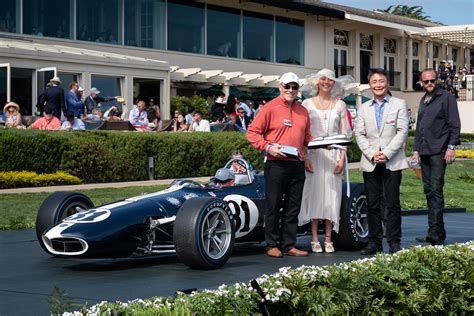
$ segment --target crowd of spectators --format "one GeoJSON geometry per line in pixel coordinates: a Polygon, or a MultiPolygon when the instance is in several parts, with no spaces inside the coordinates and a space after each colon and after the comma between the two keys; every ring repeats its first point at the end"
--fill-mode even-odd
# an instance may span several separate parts
{"type": "MultiPolygon", "coordinates": [[[[93,87],[84,96],[84,88],[77,82],[68,83],[69,91],[65,92],[60,78],[56,76],[50,80],[45,89],[38,98],[36,106],[40,115],[31,119],[36,124],[29,124],[28,128],[53,130],[57,129],[68,130],[83,130],[91,126],[97,127],[100,122],[128,122],[138,131],[200,132],[208,132],[222,130],[246,132],[249,125],[264,105],[266,101],[261,101],[255,104],[251,101],[245,101],[238,97],[227,100],[224,93],[214,96],[208,106],[208,112],[189,108],[186,115],[179,110],[175,111],[172,120],[163,122],[159,105],[155,104],[155,100],[151,97],[147,102],[142,99],[136,99],[133,106],[128,107],[121,96],[102,96],[99,88],[93,87]],[[206,119],[209,114],[210,120],[206,119]]],[[[2,119],[5,127],[26,128],[22,123],[19,105],[11,101],[4,108],[2,119]]]]}
{"type": "Polygon", "coordinates": [[[467,82],[467,76],[469,73],[468,69],[465,67],[458,69],[453,65],[452,61],[442,60],[437,70],[437,74],[438,82],[439,87],[446,90],[457,97],[460,89],[466,88],[467,82]]]}

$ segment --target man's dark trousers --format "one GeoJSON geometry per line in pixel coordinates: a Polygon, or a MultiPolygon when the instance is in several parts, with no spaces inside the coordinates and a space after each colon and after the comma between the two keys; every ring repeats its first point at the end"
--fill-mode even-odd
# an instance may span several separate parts
{"type": "Polygon", "coordinates": [[[295,246],[298,221],[298,216],[301,205],[302,194],[305,178],[304,163],[299,161],[268,160],[265,164],[265,187],[267,208],[265,216],[265,237],[267,245],[267,249],[274,247],[278,247],[285,253],[295,246]],[[281,204],[284,197],[284,205],[281,204]],[[279,210],[283,207],[282,211],[279,210]]]}
{"type": "Polygon", "coordinates": [[[420,155],[423,182],[428,208],[428,223],[429,225],[427,237],[435,244],[439,244],[443,243],[446,237],[446,232],[444,226],[443,214],[444,210],[444,196],[443,194],[444,178],[446,168],[446,164],[444,158],[445,153],[444,152],[434,155],[420,155]]]}
{"type": "Polygon", "coordinates": [[[383,215],[381,205],[382,200],[384,201],[387,214],[386,223],[386,234],[389,245],[399,245],[401,240],[401,220],[400,191],[400,186],[402,177],[401,170],[395,171],[391,171],[386,168],[385,164],[377,164],[376,168],[371,172],[363,172],[364,181],[368,206],[368,218],[369,242],[374,244],[381,248],[383,236],[382,223],[383,215]]]}

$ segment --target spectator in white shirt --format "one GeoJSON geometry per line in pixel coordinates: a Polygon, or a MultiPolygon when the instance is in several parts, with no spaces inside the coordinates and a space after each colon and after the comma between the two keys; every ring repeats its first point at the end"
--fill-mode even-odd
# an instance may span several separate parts
{"type": "Polygon", "coordinates": [[[137,103],[137,107],[131,110],[129,117],[129,120],[132,125],[136,127],[146,128],[148,124],[147,111],[146,113],[145,106],[145,102],[141,100],[137,103]]]}
{"type": "Polygon", "coordinates": [[[210,124],[208,120],[202,119],[202,113],[197,111],[196,111],[193,116],[193,117],[192,131],[201,132],[210,132],[210,124]]]}
{"type": "Polygon", "coordinates": [[[61,130],[85,130],[85,126],[84,122],[80,119],[75,117],[75,114],[72,112],[68,112],[66,116],[66,120],[62,123],[61,128],[61,130]]]}

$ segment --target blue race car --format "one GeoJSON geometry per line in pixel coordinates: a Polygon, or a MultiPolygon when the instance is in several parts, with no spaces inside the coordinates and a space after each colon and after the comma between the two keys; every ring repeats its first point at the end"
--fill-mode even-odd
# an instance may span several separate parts
{"type": "MultiPolygon", "coordinates": [[[[176,180],[165,190],[94,207],[91,200],[85,195],[75,192],[56,192],[46,198],[39,209],[36,221],[36,231],[38,240],[42,248],[51,255],[59,257],[109,258],[176,253],[180,261],[193,268],[202,269],[216,269],[225,264],[232,252],[234,244],[264,241],[265,182],[262,171],[252,171],[248,162],[240,157],[229,160],[225,167],[231,169],[237,164],[243,167],[235,173],[235,182],[234,186],[220,187],[211,184],[206,186],[191,180],[181,179],[176,180]]],[[[343,249],[359,249],[365,246],[367,242],[366,198],[363,184],[351,184],[351,192],[350,199],[344,196],[341,208],[340,232],[333,237],[336,247],[343,249]]],[[[299,234],[308,233],[310,228],[309,224],[299,227],[299,234]]]]}

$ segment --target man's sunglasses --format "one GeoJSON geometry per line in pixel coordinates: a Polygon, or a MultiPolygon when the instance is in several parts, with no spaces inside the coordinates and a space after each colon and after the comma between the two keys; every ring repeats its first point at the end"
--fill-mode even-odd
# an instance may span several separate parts
{"type": "Polygon", "coordinates": [[[437,79],[432,79],[430,80],[423,80],[421,81],[425,84],[431,83],[435,83],[437,79]]]}
{"type": "Polygon", "coordinates": [[[296,85],[285,84],[284,86],[283,84],[283,88],[286,90],[290,90],[288,89],[294,90],[295,90],[295,91],[299,89],[299,87],[300,86],[296,85]]]}

